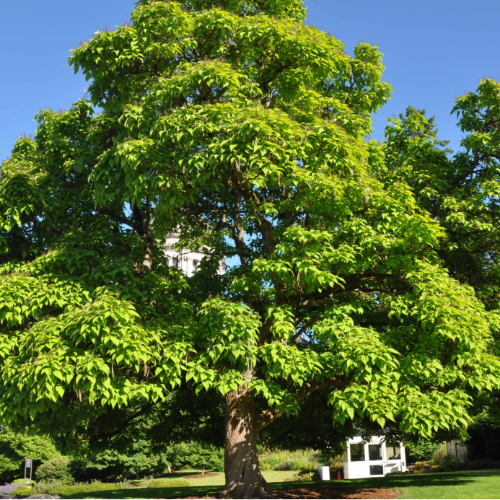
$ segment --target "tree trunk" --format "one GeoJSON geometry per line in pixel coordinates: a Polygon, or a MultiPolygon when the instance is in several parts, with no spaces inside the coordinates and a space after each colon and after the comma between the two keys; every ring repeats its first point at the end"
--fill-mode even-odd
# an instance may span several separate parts
{"type": "Polygon", "coordinates": [[[254,498],[268,498],[273,491],[261,475],[256,446],[258,433],[256,423],[254,394],[246,387],[242,387],[237,391],[231,391],[226,395],[225,418],[226,433],[225,454],[225,487],[219,498],[239,498],[243,499],[254,498]]]}

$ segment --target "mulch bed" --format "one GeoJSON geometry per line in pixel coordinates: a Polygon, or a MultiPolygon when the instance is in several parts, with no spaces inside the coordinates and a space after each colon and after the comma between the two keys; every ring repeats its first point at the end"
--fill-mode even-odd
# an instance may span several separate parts
{"type": "Polygon", "coordinates": [[[202,478],[209,477],[218,476],[221,474],[215,473],[207,473],[203,474],[196,474],[183,476],[183,479],[191,479],[202,478]]]}
{"type": "Polygon", "coordinates": [[[283,499],[299,499],[303,498],[310,499],[392,499],[397,498],[402,495],[402,491],[397,491],[393,489],[375,488],[356,488],[344,487],[346,488],[330,489],[296,488],[281,490],[276,490],[272,498],[283,499]]]}
{"type": "MultiPolygon", "coordinates": [[[[292,488],[290,489],[276,490],[272,498],[279,499],[395,499],[402,495],[402,491],[398,491],[393,489],[375,488],[354,488],[346,487],[336,489],[292,488]]],[[[217,497],[207,497],[191,496],[189,497],[183,497],[183,500],[192,499],[214,499],[217,497]]]]}

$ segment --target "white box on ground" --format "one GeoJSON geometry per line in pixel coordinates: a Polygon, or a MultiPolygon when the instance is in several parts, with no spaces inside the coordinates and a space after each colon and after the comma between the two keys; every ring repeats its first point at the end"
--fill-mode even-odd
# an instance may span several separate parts
{"type": "Polygon", "coordinates": [[[320,477],[320,480],[329,481],[330,479],[330,468],[327,466],[319,466],[318,465],[317,470],[320,477]]]}

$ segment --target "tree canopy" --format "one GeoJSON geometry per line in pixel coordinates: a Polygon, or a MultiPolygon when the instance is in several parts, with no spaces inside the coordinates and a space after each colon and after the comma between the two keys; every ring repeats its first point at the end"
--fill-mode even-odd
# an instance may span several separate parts
{"type": "Polygon", "coordinates": [[[21,138],[1,167],[0,180],[0,417],[20,429],[33,427],[76,441],[91,432],[92,424],[111,408],[149,406],[181,388],[219,392],[225,397],[226,487],[222,495],[245,498],[269,493],[258,466],[256,443],[259,433],[279,417],[299,411],[302,402],[318,391],[327,392],[335,423],[360,419],[427,437],[444,430],[466,429],[475,400],[488,401],[499,387],[496,243],[497,239],[499,83],[484,79],[477,92],[458,99],[455,107],[466,135],[462,150],[451,159],[429,134],[414,134],[415,125],[425,133],[425,119],[418,112],[389,125],[386,143],[369,142],[372,114],[388,100],[391,88],[382,78],[382,57],[378,48],[365,43],[357,45],[351,58],[337,38],[304,24],[305,10],[301,0],[188,0],[181,2],[142,0],[133,11],[130,25],[99,32],[73,52],[69,62],[90,80],[89,95],[64,112],[40,111],[35,138],[21,138]],[[193,278],[167,266],[161,243],[172,231],[180,231],[180,246],[207,254],[193,278]],[[217,273],[221,258],[237,259],[222,277],[217,273]]]}

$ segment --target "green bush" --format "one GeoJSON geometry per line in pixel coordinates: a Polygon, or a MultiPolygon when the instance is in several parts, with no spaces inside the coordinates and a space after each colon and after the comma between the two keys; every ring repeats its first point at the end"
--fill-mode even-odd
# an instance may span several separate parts
{"type": "Polygon", "coordinates": [[[60,481],[64,484],[70,485],[74,483],[74,478],[71,472],[71,460],[67,457],[58,457],[43,463],[36,471],[36,477],[37,481],[51,481],[56,480],[60,481]]]}
{"type": "Polygon", "coordinates": [[[320,466],[319,459],[323,459],[319,453],[302,450],[292,451],[280,450],[282,451],[275,451],[262,454],[259,457],[259,462],[262,470],[280,470],[284,471],[289,470],[304,470],[315,469],[319,464],[320,466]]]}
{"type": "Polygon", "coordinates": [[[293,481],[313,481],[313,479],[316,473],[316,471],[310,471],[302,470],[292,476],[293,481]]]}
{"type": "Polygon", "coordinates": [[[55,489],[65,485],[63,482],[56,480],[48,480],[50,481],[42,482],[38,482],[34,484],[33,493],[36,494],[50,494],[51,491],[55,489]]]}
{"type": "Polygon", "coordinates": [[[175,471],[184,468],[195,468],[216,470],[220,472],[224,470],[224,453],[223,449],[194,442],[183,442],[168,447],[166,454],[166,459],[175,471]]]}
{"type": "Polygon", "coordinates": [[[416,462],[427,461],[431,460],[433,455],[437,450],[443,446],[442,442],[438,442],[427,440],[422,439],[415,443],[410,442],[405,445],[407,449],[407,459],[408,463],[416,462]]]}
{"type": "Polygon", "coordinates": [[[176,479],[172,480],[155,480],[151,482],[148,486],[148,488],[167,488],[182,487],[186,487],[190,486],[189,482],[187,480],[181,479],[176,479]]]}
{"type": "Polygon", "coordinates": [[[441,463],[440,465],[443,467],[448,468],[452,470],[458,470],[463,469],[465,464],[460,460],[456,457],[452,455],[447,455],[442,458],[441,463]]]}
{"type": "Polygon", "coordinates": [[[448,455],[446,447],[442,447],[438,449],[433,453],[432,457],[432,461],[434,465],[442,465],[442,460],[448,455]]]}
{"type": "MultiPolygon", "coordinates": [[[[20,485],[29,483],[29,479],[19,478],[20,479],[16,479],[9,484],[13,484],[12,485],[18,484],[20,485]]],[[[31,482],[34,483],[34,481],[31,482]]]]}
{"type": "Polygon", "coordinates": [[[27,486],[20,486],[11,493],[17,496],[25,497],[33,495],[35,493],[33,487],[27,486]]]}
{"type": "Polygon", "coordinates": [[[335,472],[342,471],[344,466],[343,460],[342,456],[339,455],[332,458],[329,458],[328,463],[329,469],[330,467],[330,472],[335,472]]]}
{"type": "Polygon", "coordinates": [[[73,476],[78,482],[87,482],[93,480],[107,481],[120,480],[127,478],[138,478],[150,475],[157,475],[162,474],[168,464],[162,455],[156,455],[148,452],[149,444],[143,440],[137,440],[130,445],[129,449],[122,452],[110,449],[95,454],[86,461],[74,461],[71,465],[73,476]]]}

